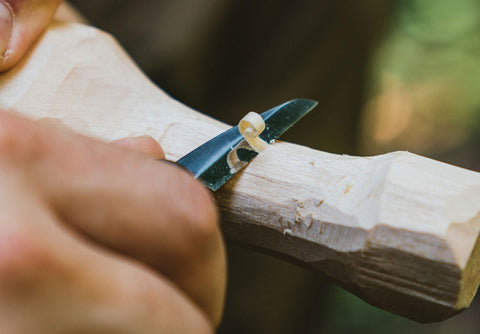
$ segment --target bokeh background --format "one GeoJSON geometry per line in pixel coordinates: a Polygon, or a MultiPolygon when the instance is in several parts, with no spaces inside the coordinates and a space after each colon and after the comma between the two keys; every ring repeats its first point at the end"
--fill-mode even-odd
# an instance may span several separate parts
{"type": "MultiPolygon", "coordinates": [[[[476,0],[372,0],[368,1],[282,0],[71,0],[92,24],[112,33],[124,46],[150,78],[174,97],[200,111],[232,124],[250,110],[262,111],[294,97],[306,97],[321,101],[316,110],[292,129],[284,139],[334,153],[372,155],[397,150],[407,150],[480,172],[480,2],[476,0]]],[[[375,308],[328,282],[325,278],[276,259],[227,242],[229,258],[229,285],[225,317],[218,333],[312,333],[436,333],[480,333],[480,301],[477,297],[470,309],[444,322],[435,324],[419,324],[375,308]]]]}

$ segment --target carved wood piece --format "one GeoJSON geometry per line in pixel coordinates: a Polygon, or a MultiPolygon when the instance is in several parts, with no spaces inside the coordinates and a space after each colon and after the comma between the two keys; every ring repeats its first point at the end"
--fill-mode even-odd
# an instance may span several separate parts
{"type": "MultiPolygon", "coordinates": [[[[215,195],[222,213],[222,225],[227,238],[276,254],[320,272],[370,303],[392,312],[423,322],[442,320],[467,307],[475,294],[480,280],[477,236],[480,228],[480,174],[405,152],[396,152],[374,157],[355,157],[330,154],[287,143],[272,144],[215,195]]],[[[175,160],[226,129],[227,125],[192,110],[171,98],[151,83],[110,36],[96,29],[79,24],[55,22],[18,67],[0,76],[0,108],[36,118],[50,118],[84,134],[110,141],[121,137],[149,134],[161,143],[169,159],[175,160]]]]}

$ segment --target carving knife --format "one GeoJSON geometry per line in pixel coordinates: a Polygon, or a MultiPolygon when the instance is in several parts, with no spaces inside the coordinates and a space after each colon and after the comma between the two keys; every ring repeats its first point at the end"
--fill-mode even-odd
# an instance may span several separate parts
{"type": "MultiPolygon", "coordinates": [[[[259,154],[255,149],[251,147],[240,132],[238,125],[219,135],[200,146],[177,161],[176,163],[182,166],[191,172],[195,178],[199,180],[212,190],[216,191],[250,161],[259,154]]],[[[271,144],[282,134],[317,105],[317,102],[309,99],[295,99],[282,104],[264,112],[260,115],[265,123],[265,130],[257,136],[266,143],[271,144]]]]}

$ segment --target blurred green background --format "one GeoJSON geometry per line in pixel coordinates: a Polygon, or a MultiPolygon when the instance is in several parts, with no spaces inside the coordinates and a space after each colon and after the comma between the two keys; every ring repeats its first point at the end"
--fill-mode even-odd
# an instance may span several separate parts
{"type": "MultiPolygon", "coordinates": [[[[294,97],[308,97],[320,101],[319,108],[290,131],[284,139],[334,153],[361,154],[378,154],[395,150],[407,150],[471,169],[480,171],[480,2],[473,0],[336,1],[316,0],[137,0],[78,0],[72,2],[95,25],[112,33],[125,47],[147,74],[162,88],[179,100],[196,109],[232,124],[250,110],[261,111],[294,97]]],[[[218,333],[333,333],[480,333],[480,302],[478,297],[468,310],[444,322],[435,324],[419,324],[374,308],[319,276],[274,258],[228,243],[229,265],[229,285],[225,317],[218,333]]]]}

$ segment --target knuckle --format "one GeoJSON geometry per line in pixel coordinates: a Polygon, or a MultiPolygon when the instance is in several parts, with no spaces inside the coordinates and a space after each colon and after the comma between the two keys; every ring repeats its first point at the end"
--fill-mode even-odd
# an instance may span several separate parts
{"type": "Polygon", "coordinates": [[[56,254],[51,249],[47,242],[42,240],[39,236],[23,231],[17,230],[3,233],[0,239],[0,291],[4,294],[26,294],[39,287],[44,283],[46,276],[50,275],[53,270],[58,270],[59,264],[56,254]]]}
{"type": "Polygon", "coordinates": [[[19,145],[18,134],[20,131],[19,126],[7,115],[2,113],[0,116],[0,153],[2,153],[2,157],[8,156],[12,153],[17,151],[19,145]]]}
{"type": "Polygon", "coordinates": [[[186,258],[195,258],[209,256],[217,252],[221,244],[221,240],[217,210],[213,198],[208,190],[200,183],[182,169],[176,166],[166,163],[159,189],[163,189],[160,196],[161,200],[168,199],[162,207],[168,209],[162,213],[167,213],[167,219],[174,221],[177,227],[175,230],[180,232],[176,234],[182,241],[182,246],[178,246],[178,251],[183,254],[186,258]]]}
{"type": "Polygon", "coordinates": [[[38,153],[41,141],[39,134],[32,125],[32,122],[19,116],[4,112],[0,112],[0,158],[2,162],[9,161],[19,162],[26,158],[30,158],[38,153]]]}
{"type": "Polygon", "coordinates": [[[189,198],[186,204],[190,206],[190,210],[184,210],[185,214],[184,221],[186,221],[189,237],[191,239],[192,245],[200,245],[209,244],[218,236],[219,232],[218,216],[216,208],[214,204],[213,199],[208,190],[198,182],[190,178],[185,193],[188,193],[189,198]]]}

